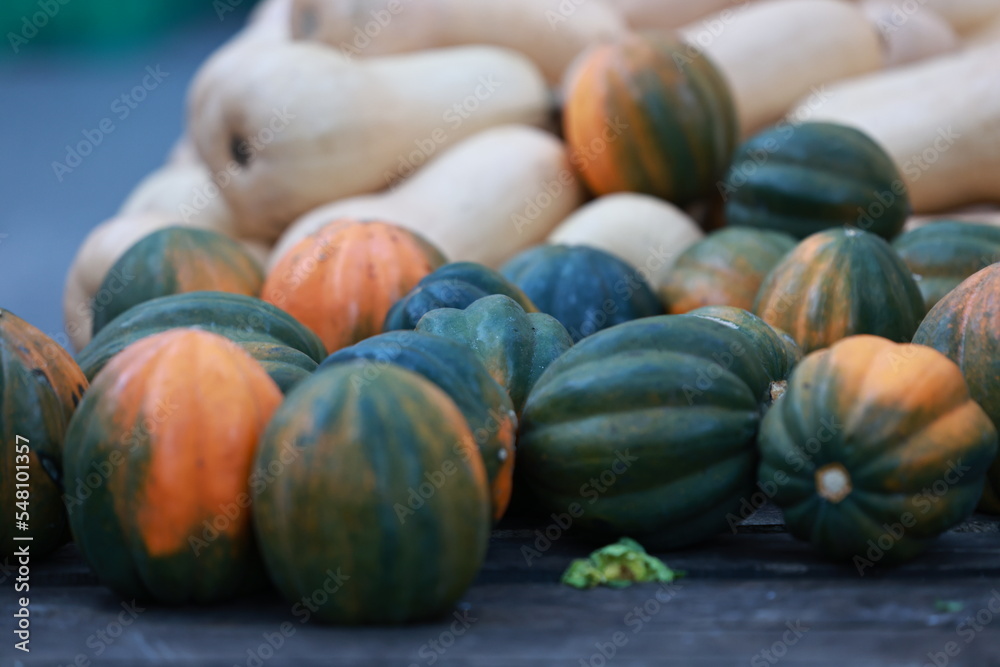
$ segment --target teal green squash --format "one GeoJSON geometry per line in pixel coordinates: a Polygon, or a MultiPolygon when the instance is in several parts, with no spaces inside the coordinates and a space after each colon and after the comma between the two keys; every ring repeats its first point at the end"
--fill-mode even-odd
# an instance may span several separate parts
{"type": "Polygon", "coordinates": [[[910,269],[924,298],[925,307],[928,311],[947,294],[968,277],[993,263],[1000,262],[1000,227],[945,220],[941,220],[904,233],[894,240],[893,247],[910,269]]]}
{"type": "Polygon", "coordinates": [[[527,312],[537,312],[537,308],[523,292],[497,272],[480,264],[469,262],[456,262],[442,266],[420,280],[418,285],[389,309],[382,331],[414,329],[422,316],[432,310],[443,308],[463,309],[479,299],[494,294],[501,294],[512,298],[527,312]]]}
{"type": "Polygon", "coordinates": [[[150,300],[133,307],[105,326],[79,354],[77,360],[88,379],[92,379],[111,358],[139,339],[173,328],[194,327],[220,334],[236,342],[260,362],[284,392],[309,375],[326,356],[326,351],[318,337],[284,311],[257,298],[221,292],[193,292],[150,300]]]}
{"type": "Polygon", "coordinates": [[[660,289],[660,298],[670,314],[682,314],[703,306],[733,306],[748,310],[752,309],[755,297],[765,277],[796,244],[796,239],[782,232],[744,227],[729,227],[714,232],[685,250],[678,258],[660,289]]]}
{"type": "Polygon", "coordinates": [[[466,418],[482,457],[490,484],[494,519],[498,520],[503,515],[511,497],[514,462],[514,443],[517,426],[517,420],[509,394],[491,376],[476,356],[467,346],[447,338],[411,331],[395,331],[376,336],[335,352],[320,365],[320,369],[356,360],[367,362],[360,380],[366,382],[380,374],[390,364],[416,373],[433,383],[451,398],[466,418]]]}
{"type": "Polygon", "coordinates": [[[545,512],[574,512],[574,527],[596,539],[608,540],[625,534],[649,548],[666,549],[697,543],[725,530],[743,501],[753,495],[757,460],[755,441],[761,416],[771,402],[771,386],[785,378],[771,375],[748,336],[729,324],[705,317],[674,315],[635,320],[589,336],[555,361],[535,385],[525,406],[518,444],[518,475],[545,512]]]}
{"type": "Polygon", "coordinates": [[[68,535],[65,509],[61,498],[63,449],[67,426],[89,383],[66,350],[36,328],[8,311],[0,310],[0,456],[0,512],[0,560],[10,555],[22,544],[29,544],[32,556],[44,556],[63,543],[68,535]],[[13,537],[31,537],[31,542],[16,543],[13,537]],[[28,530],[18,529],[16,521],[26,521],[28,530]]]}
{"type": "Polygon", "coordinates": [[[206,331],[178,328],[142,338],[113,359],[96,377],[73,417],[67,434],[65,459],[66,499],[73,535],[82,556],[101,581],[122,598],[177,604],[215,602],[267,586],[252,529],[250,488],[266,483],[277,471],[254,472],[254,456],[262,433],[283,398],[276,384],[250,355],[226,338],[206,331]]]}
{"type": "Polygon", "coordinates": [[[756,299],[754,312],[771,325],[788,333],[805,353],[828,346],[845,337],[860,334],[873,334],[898,342],[909,342],[925,312],[921,293],[908,268],[887,242],[873,234],[852,228],[836,228],[815,234],[803,241],[776,266],[766,278],[756,299]]]}
{"type": "Polygon", "coordinates": [[[709,306],[690,311],[688,315],[710,319],[733,327],[747,338],[756,351],[771,376],[775,378],[786,378],[794,367],[803,357],[802,351],[791,337],[786,333],[776,329],[757,316],[743,309],[730,306],[709,306]]]}
{"type": "Polygon", "coordinates": [[[416,331],[438,335],[463,343],[473,351],[494,379],[508,392],[519,415],[529,391],[548,366],[573,345],[572,339],[564,327],[551,316],[541,313],[527,313],[511,298],[501,295],[494,295],[480,299],[464,310],[452,309],[440,309],[429,312],[419,322],[416,331]]]}
{"type": "MultiPolygon", "coordinates": [[[[980,404],[1000,430],[1000,264],[993,264],[969,277],[937,303],[921,324],[913,339],[914,343],[931,347],[944,354],[959,366],[968,385],[972,398],[980,404]]],[[[980,509],[1000,515],[1000,457],[990,470],[980,509]]]]}
{"type": "Polygon", "coordinates": [[[892,240],[901,230],[910,211],[909,199],[903,179],[891,157],[867,135],[854,128],[823,122],[807,122],[795,125],[780,124],[756,134],[737,150],[721,188],[725,203],[727,225],[756,227],[784,232],[801,239],[828,228],[850,225],[892,240]]]}
{"type": "Polygon", "coordinates": [[[156,231],[142,239],[126,251],[111,268],[95,295],[94,303],[93,334],[97,333],[117,316],[134,306],[157,297],[197,291],[219,291],[258,297],[264,282],[263,270],[252,256],[236,241],[218,232],[179,226],[156,231]]]}
{"type": "Polygon", "coordinates": [[[558,320],[576,341],[603,329],[631,320],[663,314],[663,307],[655,293],[635,268],[611,254],[595,248],[554,244],[537,246],[524,251],[507,262],[501,269],[501,273],[525,292],[538,308],[558,320]]]}
{"type": "Polygon", "coordinates": [[[897,344],[877,336],[853,336],[806,357],[792,373],[787,390],[764,417],[759,440],[762,459],[759,472],[760,486],[773,489],[773,502],[782,508],[790,533],[812,543],[824,557],[852,563],[860,575],[880,566],[904,562],[924,551],[936,536],[963,521],[973,510],[982,493],[986,471],[997,452],[997,432],[988,416],[972,399],[959,369],[945,356],[929,348],[910,344],[897,344]]]}
{"type": "Polygon", "coordinates": [[[301,610],[303,597],[310,600],[318,620],[340,623],[392,623],[426,619],[448,612],[474,579],[484,560],[490,531],[490,502],[486,473],[465,417],[446,394],[427,379],[393,364],[366,383],[354,381],[365,373],[367,363],[359,360],[326,367],[294,389],[274,417],[262,439],[257,458],[260,469],[276,459],[289,461],[273,482],[253,493],[255,530],[268,572],[279,590],[301,610]]]}

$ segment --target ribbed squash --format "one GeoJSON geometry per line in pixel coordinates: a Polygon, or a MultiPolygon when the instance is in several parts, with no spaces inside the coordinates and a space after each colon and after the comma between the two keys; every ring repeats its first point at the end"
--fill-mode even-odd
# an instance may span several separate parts
{"type": "Polygon", "coordinates": [[[553,363],[532,390],[524,410],[518,444],[518,474],[545,511],[572,512],[575,527],[602,541],[624,535],[638,540],[648,548],[674,548],[698,542],[726,529],[727,519],[754,490],[757,456],[754,444],[762,412],[771,401],[771,384],[785,379],[771,374],[745,334],[728,323],[685,314],[635,320],[598,333],[581,341],[553,363]]]}
{"type": "Polygon", "coordinates": [[[490,485],[494,520],[502,516],[510,500],[514,462],[514,443],[517,426],[517,420],[509,394],[491,376],[473,352],[463,344],[447,338],[410,331],[395,331],[376,336],[334,353],[321,364],[320,369],[360,359],[366,362],[358,381],[365,383],[372,381],[390,365],[400,367],[418,374],[430,381],[447,394],[465,416],[484,462],[490,485]]]}
{"type": "Polygon", "coordinates": [[[492,295],[479,300],[464,310],[445,308],[429,312],[418,322],[417,331],[442,336],[459,342],[471,349],[496,381],[507,390],[513,402],[516,412],[520,413],[530,390],[549,364],[573,345],[572,337],[561,324],[551,316],[541,313],[527,313],[511,298],[501,295],[492,295]]]}
{"type": "MultiPolygon", "coordinates": [[[[734,328],[749,339],[771,377],[778,378],[787,377],[796,364],[802,359],[802,351],[795,342],[786,332],[776,329],[752,313],[740,308],[729,306],[708,306],[690,311],[689,315],[713,320],[734,328]]],[[[783,387],[776,387],[776,391],[781,391],[783,387]]]]}
{"type": "MultiPolygon", "coordinates": [[[[914,343],[934,348],[958,364],[965,378],[972,398],[980,404],[996,426],[1000,430],[1000,264],[993,264],[968,278],[936,304],[921,324],[913,339],[914,343]]],[[[983,510],[1000,515],[1000,457],[991,466],[981,505],[983,510]]]]}
{"type": "Polygon", "coordinates": [[[850,225],[892,240],[902,229],[911,209],[905,184],[894,162],[873,139],[856,129],[831,123],[807,122],[795,125],[783,123],[763,131],[742,145],[736,153],[722,186],[727,224],[734,226],[748,226],[780,231],[801,239],[828,228],[850,225]]]}
{"type": "Polygon", "coordinates": [[[928,311],[968,277],[993,263],[1000,262],[1000,227],[946,220],[942,220],[904,233],[895,239],[893,246],[911,271],[924,298],[925,306],[928,311]]]}
{"type": "Polygon", "coordinates": [[[212,331],[233,340],[257,360],[284,392],[309,375],[326,356],[326,351],[317,337],[287,313],[257,298],[220,292],[195,292],[154,299],[135,306],[104,327],[78,356],[78,362],[86,377],[91,380],[114,356],[139,339],[174,328],[191,327],[212,331]]]}
{"type": "Polygon", "coordinates": [[[39,330],[8,311],[0,310],[0,453],[3,457],[0,466],[0,558],[6,558],[22,545],[29,545],[31,554],[40,557],[50,552],[64,542],[67,535],[66,513],[61,497],[63,447],[67,425],[89,383],[70,355],[58,344],[39,330]],[[19,528],[17,521],[24,521],[28,527],[25,531],[19,528]],[[32,541],[14,541],[14,537],[30,537],[32,541]]]}
{"type": "Polygon", "coordinates": [[[127,599],[150,599],[170,603],[215,602],[259,586],[262,572],[252,533],[250,490],[278,474],[272,470],[253,470],[254,455],[260,435],[282,399],[281,392],[256,361],[231,341],[210,332],[179,328],[145,338],[115,357],[93,381],[71,422],[67,436],[64,470],[73,535],[82,555],[103,583],[127,599]]]}
{"type": "Polygon", "coordinates": [[[501,294],[512,298],[527,312],[537,312],[537,308],[522,291],[493,269],[473,262],[448,263],[421,279],[417,286],[390,308],[383,326],[384,331],[414,329],[422,316],[428,312],[440,308],[452,308],[463,309],[479,299],[494,294],[501,294]]]}
{"type": "Polygon", "coordinates": [[[624,261],[602,250],[586,246],[556,245],[540,245],[520,253],[501,268],[501,273],[522,290],[541,311],[552,316],[562,324],[576,341],[603,329],[631,320],[663,314],[663,308],[658,298],[639,271],[624,261]]]}
{"type": "Polygon", "coordinates": [[[687,47],[668,35],[631,35],[595,46],[580,59],[567,76],[563,128],[573,163],[591,190],[598,195],[627,191],[653,195],[682,205],[715,192],[715,184],[728,165],[738,137],[737,117],[730,91],[721,74],[703,53],[691,59],[687,47]]]}
{"type": "Polygon", "coordinates": [[[946,357],[924,346],[895,343],[873,335],[846,338],[828,349],[808,355],[793,372],[786,393],[765,416],[760,432],[760,482],[776,489],[773,501],[782,508],[791,534],[811,542],[825,557],[852,562],[862,575],[871,566],[906,561],[923,551],[934,537],[962,521],[972,512],[983,490],[984,474],[997,452],[997,432],[987,415],[971,398],[960,370],[946,357]]]}
{"type": "Polygon", "coordinates": [[[94,298],[93,334],[97,333],[113,319],[133,306],[158,297],[198,291],[219,291],[257,297],[260,293],[264,278],[262,268],[243,246],[225,235],[212,231],[176,226],[154,232],[133,245],[110,269],[94,298]]]}
{"type": "Polygon", "coordinates": [[[754,300],[765,277],[797,243],[794,238],[781,232],[735,227],[720,229],[688,248],[678,258],[660,290],[661,299],[671,314],[681,314],[705,306],[732,306],[748,310],[752,309],[754,300]]]}
{"type": "Polygon", "coordinates": [[[318,335],[331,353],[381,332],[389,309],[424,277],[446,262],[439,251],[415,233],[388,223],[375,221],[366,222],[344,219],[330,224],[296,244],[272,267],[263,289],[262,298],[288,312],[318,335]]]}
{"type": "Polygon", "coordinates": [[[836,228],[815,234],[803,241],[776,266],[766,278],[756,299],[754,312],[770,324],[789,333],[805,353],[828,346],[845,337],[858,334],[873,334],[898,342],[909,341],[925,313],[922,296],[907,267],[887,242],[873,234],[853,228],[836,228]]]}
{"type": "Polygon", "coordinates": [[[272,580],[288,600],[299,602],[306,597],[319,620],[341,623],[403,622],[431,617],[448,611],[476,576],[485,556],[490,527],[490,503],[486,473],[465,417],[443,391],[421,376],[391,364],[366,384],[354,381],[365,372],[366,362],[355,361],[324,368],[294,390],[276,414],[260,443],[258,467],[290,454],[281,475],[254,494],[254,522],[262,554],[272,580]]]}

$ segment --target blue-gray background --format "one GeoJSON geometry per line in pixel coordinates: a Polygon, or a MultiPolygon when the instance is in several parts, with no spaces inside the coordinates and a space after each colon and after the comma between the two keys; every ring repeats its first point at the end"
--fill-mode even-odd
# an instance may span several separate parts
{"type": "Polygon", "coordinates": [[[0,174],[0,308],[7,309],[54,337],[63,332],[62,295],[66,273],[76,250],[91,228],[114,214],[137,181],[161,165],[183,128],[185,91],[195,71],[208,54],[244,24],[247,3],[220,19],[209,0],[205,0],[204,7],[183,21],[147,37],[96,49],[91,45],[53,45],[44,41],[45,30],[66,31],[74,17],[67,12],[58,14],[15,54],[9,40],[9,21],[0,33],[0,174]],[[111,119],[115,127],[83,162],[59,181],[51,163],[66,161],[66,144],[77,144],[106,117],[111,119]],[[169,75],[124,120],[115,100],[141,82],[147,66],[158,66],[169,75]]]}

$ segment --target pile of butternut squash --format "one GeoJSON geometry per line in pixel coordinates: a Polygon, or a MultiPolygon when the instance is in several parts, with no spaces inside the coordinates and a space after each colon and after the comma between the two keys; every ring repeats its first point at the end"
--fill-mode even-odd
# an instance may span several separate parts
{"type": "Polygon", "coordinates": [[[208,59],[190,84],[187,130],[162,168],[142,180],[115,216],[96,227],[80,249],[67,278],[64,307],[71,340],[80,348],[89,340],[94,297],[108,270],[132,244],[153,231],[177,224],[215,230],[242,241],[266,268],[304,237],[339,217],[387,220],[424,236],[454,261],[476,261],[495,268],[529,246],[550,242],[593,246],[611,252],[638,268],[649,263],[651,250],[664,249],[653,279],[666,274],[677,255],[723,221],[717,191],[723,174],[710,171],[692,191],[707,193],[699,200],[666,201],[640,185],[645,175],[661,172],[681,180],[696,162],[716,169],[738,142],[773,124],[822,120],[859,128],[892,157],[905,181],[915,215],[939,216],[971,206],[985,207],[987,220],[1000,197],[1000,0],[925,0],[903,3],[863,0],[262,0],[245,28],[208,59]],[[699,85],[690,63],[707,60],[731,106],[710,146],[719,154],[702,161],[703,137],[687,135],[716,132],[670,106],[671,95],[657,97],[662,87],[699,85]],[[587,101],[571,94],[582,78],[597,76],[587,59],[609,44],[646,87],[637,92],[606,73],[589,82],[587,101]],[[678,72],[628,52],[634,33],[662,32],[681,46],[671,53],[678,72]],[[611,188],[597,187],[585,170],[599,160],[606,175],[628,173],[611,188]],[[567,118],[607,118],[603,126],[562,133],[563,112],[567,118]],[[566,105],[592,104],[585,115],[566,105]],[[630,106],[615,98],[632,95],[630,106]]]}

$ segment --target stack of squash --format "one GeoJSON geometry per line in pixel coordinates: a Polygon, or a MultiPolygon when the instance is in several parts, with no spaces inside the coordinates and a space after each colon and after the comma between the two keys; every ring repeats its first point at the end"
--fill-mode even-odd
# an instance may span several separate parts
{"type": "Polygon", "coordinates": [[[191,86],[188,130],[168,164],[142,182],[117,216],[92,231],[69,271],[64,307],[76,362],[54,340],[0,310],[0,391],[5,445],[28,438],[28,450],[4,456],[3,503],[18,462],[32,475],[34,543],[53,550],[71,535],[102,581],[123,595],[174,603],[218,601],[269,581],[291,601],[308,597],[318,619],[340,623],[401,622],[443,614],[461,597],[484,561],[490,530],[513,503],[526,519],[570,511],[575,532],[601,541],[627,535],[659,550],[699,543],[734,526],[761,497],[783,508],[790,530],[831,558],[853,561],[870,541],[893,541],[885,563],[909,560],[976,509],[1000,514],[997,426],[1000,422],[1000,239],[996,227],[946,219],[903,232],[908,215],[999,201],[1000,109],[994,43],[961,41],[984,16],[947,2],[886,32],[886,8],[842,0],[761,0],[745,3],[638,0],[434,0],[406,5],[336,0],[267,0],[250,25],[206,62],[191,86]],[[926,76],[946,81],[948,92],[919,83],[926,76]],[[903,118],[895,103],[918,107],[903,118]]]}

